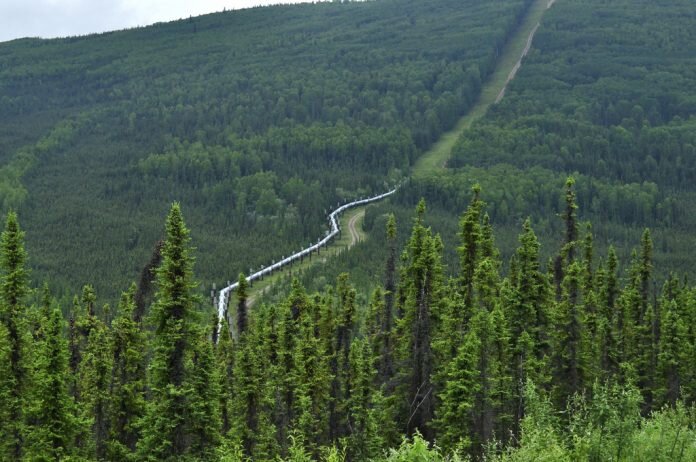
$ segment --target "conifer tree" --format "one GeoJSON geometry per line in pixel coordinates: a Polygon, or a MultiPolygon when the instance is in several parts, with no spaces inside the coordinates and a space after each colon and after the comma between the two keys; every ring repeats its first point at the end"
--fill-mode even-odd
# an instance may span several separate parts
{"type": "Polygon", "coordinates": [[[5,228],[0,237],[0,321],[6,328],[10,350],[9,363],[9,370],[12,386],[11,397],[7,403],[9,419],[2,424],[2,432],[10,437],[12,442],[10,452],[1,454],[9,459],[19,460],[22,456],[23,450],[24,418],[25,397],[28,391],[28,364],[26,312],[25,299],[28,292],[28,275],[25,267],[27,258],[24,246],[24,232],[20,229],[16,213],[8,212],[5,228]]]}
{"type": "Polygon", "coordinates": [[[232,387],[234,360],[234,350],[228,321],[226,316],[222,321],[215,352],[219,370],[220,394],[220,401],[219,405],[221,416],[221,432],[223,436],[227,435],[231,427],[231,421],[230,408],[233,397],[232,392],[232,387]]]}
{"type": "Polygon", "coordinates": [[[570,177],[566,180],[565,191],[565,210],[563,215],[563,219],[565,224],[565,232],[563,246],[561,254],[565,261],[565,265],[568,266],[575,260],[575,248],[577,244],[578,235],[577,212],[576,196],[574,189],[575,182],[574,178],[570,177]]]}
{"type": "Polygon", "coordinates": [[[236,324],[237,336],[241,336],[246,330],[248,322],[247,308],[248,288],[248,284],[246,276],[241,272],[238,279],[238,286],[236,292],[238,301],[236,317],[236,324]]]}
{"type": "MultiPolygon", "coordinates": [[[[466,334],[463,342],[460,346],[454,359],[447,364],[444,384],[439,395],[440,403],[437,410],[435,423],[438,445],[448,449],[468,450],[472,444],[472,438],[473,416],[475,404],[475,396],[482,390],[482,385],[479,379],[478,361],[481,350],[481,341],[478,335],[477,329],[470,329],[466,334]]],[[[480,322],[471,321],[473,325],[480,325],[480,322]]],[[[478,313],[477,317],[485,316],[485,313],[478,313]]]]}
{"type": "Polygon", "coordinates": [[[548,383],[547,370],[547,358],[550,348],[549,342],[550,324],[550,288],[547,277],[541,272],[539,258],[540,245],[529,218],[523,224],[522,232],[518,238],[520,245],[513,256],[509,279],[501,286],[501,297],[509,325],[510,343],[510,377],[511,383],[510,398],[513,427],[513,434],[519,435],[519,424],[524,416],[524,388],[528,379],[540,385],[548,383]]]}
{"type": "Polygon", "coordinates": [[[555,402],[560,408],[564,408],[568,400],[576,393],[581,391],[584,385],[586,361],[586,353],[583,349],[584,319],[578,296],[582,269],[579,262],[574,262],[567,268],[563,283],[563,292],[561,302],[556,304],[553,322],[553,349],[555,402]]]}
{"type": "Polygon", "coordinates": [[[339,277],[337,283],[337,292],[338,298],[334,339],[334,344],[331,348],[332,356],[330,361],[331,367],[331,373],[333,377],[331,390],[330,439],[337,440],[347,434],[347,410],[345,406],[349,399],[350,391],[347,382],[349,367],[349,359],[350,347],[354,334],[356,309],[355,305],[356,291],[350,286],[347,273],[343,273],[339,277]]]}
{"type": "Polygon", "coordinates": [[[682,385],[682,378],[689,363],[688,348],[684,347],[690,343],[687,337],[687,329],[680,315],[676,300],[665,301],[666,308],[662,322],[662,334],[660,340],[658,360],[658,369],[660,377],[660,382],[658,388],[661,403],[668,404],[674,406],[680,397],[680,389],[682,385]]]}
{"type": "Polygon", "coordinates": [[[461,268],[460,283],[464,297],[465,306],[470,308],[472,301],[472,290],[474,274],[481,251],[482,238],[483,230],[481,224],[481,214],[485,205],[480,198],[481,187],[477,184],[472,187],[473,197],[469,205],[460,222],[460,230],[459,235],[461,244],[458,250],[461,268]]]}
{"type": "Polygon", "coordinates": [[[291,374],[291,382],[293,386],[292,400],[293,414],[292,426],[297,433],[305,443],[306,447],[313,455],[317,455],[320,447],[329,443],[330,439],[330,431],[329,418],[326,411],[329,407],[333,379],[326,350],[321,339],[316,336],[316,328],[312,311],[318,307],[310,305],[300,314],[297,326],[297,337],[292,353],[293,364],[291,374]]]}
{"type": "Polygon", "coordinates": [[[600,267],[596,274],[597,299],[596,323],[598,343],[599,367],[604,373],[614,377],[619,371],[619,359],[620,355],[617,349],[617,334],[620,314],[617,309],[618,285],[617,272],[618,260],[614,246],[609,246],[606,264],[600,267]]]}
{"type": "Polygon", "coordinates": [[[446,365],[436,424],[438,431],[438,441],[449,449],[466,449],[470,445],[474,453],[481,454],[482,448],[493,436],[496,427],[502,428],[504,422],[510,423],[506,407],[510,401],[509,348],[509,334],[506,320],[500,305],[498,293],[500,283],[495,262],[489,257],[485,257],[480,262],[474,275],[474,313],[469,323],[463,344],[459,349],[455,358],[446,365]]]}
{"type": "MultiPolygon", "coordinates": [[[[397,240],[397,235],[396,220],[394,215],[390,213],[386,227],[386,232],[388,251],[388,256],[386,264],[384,292],[384,313],[381,317],[382,323],[381,331],[384,333],[392,331],[395,313],[394,312],[394,304],[396,289],[397,240]]],[[[380,375],[383,381],[390,372],[388,369],[389,364],[384,364],[380,366],[380,375]]],[[[392,345],[385,345],[385,350],[390,350],[392,345]]]]}
{"type": "Polygon", "coordinates": [[[14,452],[15,440],[13,436],[12,427],[13,422],[11,414],[14,389],[13,377],[11,369],[11,346],[7,330],[3,323],[0,323],[0,457],[5,460],[10,460],[14,452]]]}
{"type": "Polygon", "coordinates": [[[639,295],[639,303],[632,308],[634,314],[632,319],[635,324],[636,343],[634,347],[635,357],[634,364],[638,379],[637,384],[643,396],[645,411],[651,411],[653,403],[653,395],[652,391],[655,379],[654,375],[657,367],[657,351],[659,340],[659,312],[655,311],[659,308],[650,302],[650,287],[652,280],[652,256],[653,246],[650,231],[646,228],[642,234],[640,251],[634,258],[632,270],[633,281],[630,285],[639,295]]]}
{"type": "Polygon", "coordinates": [[[73,414],[74,403],[68,392],[68,353],[66,341],[63,337],[64,322],[59,308],[55,307],[52,311],[45,330],[45,339],[38,347],[38,353],[34,355],[33,374],[33,384],[31,396],[31,403],[28,409],[28,421],[30,425],[27,433],[26,460],[60,460],[72,454],[72,443],[75,433],[75,418],[73,414]]]}
{"type": "Polygon", "coordinates": [[[101,321],[97,321],[90,330],[82,361],[79,368],[79,375],[80,401],[77,407],[77,419],[81,422],[77,446],[81,453],[91,459],[103,460],[106,456],[108,439],[110,430],[111,410],[111,400],[109,394],[109,389],[113,363],[110,333],[107,327],[101,321]]]}
{"type": "Polygon", "coordinates": [[[152,342],[152,358],[149,368],[148,382],[150,391],[150,400],[147,407],[142,436],[138,446],[143,458],[150,460],[163,460],[181,458],[189,453],[192,435],[186,418],[192,413],[189,384],[191,371],[192,351],[195,345],[194,308],[197,299],[193,291],[196,286],[193,280],[193,259],[190,255],[189,232],[184,223],[179,204],[174,202],[166,221],[166,237],[162,250],[162,262],[157,271],[157,290],[151,314],[151,321],[154,327],[152,342]]]}
{"type": "Polygon", "coordinates": [[[568,266],[575,261],[575,250],[577,243],[578,235],[577,212],[576,196],[574,189],[575,181],[573,177],[568,177],[565,184],[565,209],[562,216],[565,225],[565,229],[561,251],[554,261],[553,272],[554,280],[556,288],[556,297],[557,301],[561,301],[563,289],[562,285],[565,272],[568,266]]]}
{"type": "Polygon", "coordinates": [[[263,390],[258,420],[259,424],[259,430],[256,436],[256,443],[252,456],[257,457],[261,460],[269,458],[276,454],[283,454],[287,440],[289,414],[285,398],[286,385],[291,381],[283,375],[285,355],[280,349],[283,343],[284,320],[289,318],[287,306],[283,304],[277,305],[262,305],[256,310],[257,315],[254,330],[256,338],[256,362],[253,370],[258,371],[263,390]]]}
{"type": "Polygon", "coordinates": [[[348,412],[349,428],[348,439],[348,454],[351,461],[371,460],[379,454],[383,441],[381,436],[385,430],[379,427],[380,420],[378,415],[379,411],[376,406],[379,399],[378,392],[374,387],[376,372],[373,362],[370,345],[366,339],[357,339],[351,344],[349,356],[349,369],[347,385],[349,392],[346,404],[348,412]]]}
{"type": "Polygon", "coordinates": [[[220,400],[219,373],[214,354],[212,343],[210,339],[212,332],[200,332],[194,340],[191,372],[188,376],[187,388],[191,390],[189,395],[190,407],[187,417],[191,441],[190,446],[190,452],[200,459],[207,460],[214,460],[215,449],[220,445],[221,439],[220,400]]]}
{"type": "Polygon", "coordinates": [[[110,432],[108,445],[108,460],[118,461],[126,459],[127,455],[135,451],[140,434],[139,422],[143,417],[145,409],[145,338],[140,324],[136,319],[136,308],[135,299],[136,287],[134,283],[128,291],[122,294],[118,309],[118,315],[112,324],[112,333],[113,341],[112,346],[113,370],[110,387],[111,415],[110,432]]]}
{"type": "Polygon", "coordinates": [[[254,322],[253,329],[248,330],[239,340],[236,346],[234,364],[231,383],[230,418],[230,437],[242,447],[247,455],[255,460],[266,460],[272,458],[273,454],[277,452],[277,445],[275,439],[275,428],[272,415],[274,400],[270,371],[264,365],[267,351],[262,344],[264,337],[264,330],[259,323],[254,322]]]}
{"type": "Polygon", "coordinates": [[[434,403],[432,378],[433,368],[433,355],[431,342],[433,334],[433,310],[437,311],[442,289],[441,272],[441,257],[442,243],[439,236],[432,236],[432,231],[424,226],[425,201],[421,200],[416,211],[416,218],[409,242],[402,258],[403,263],[400,290],[403,317],[398,321],[399,365],[401,372],[399,388],[399,401],[405,406],[399,411],[407,433],[412,434],[417,430],[427,437],[431,436],[429,424],[433,417],[434,403]]]}

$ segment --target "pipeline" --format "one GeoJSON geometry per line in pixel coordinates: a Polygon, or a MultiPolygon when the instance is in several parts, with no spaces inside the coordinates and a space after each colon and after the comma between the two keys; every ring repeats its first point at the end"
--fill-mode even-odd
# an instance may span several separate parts
{"type": "MultiPolygon", "coordinates": [[[[339,232],[338,218],[342,212],[354,207],[378,201],[383,199],[395,193],[399,186],[385,193],[372,197],[351,202],[343,205],[334,210],[329,216],[330,230],[324,238],[319,240],[316,244],[310,246],[280,261],[260,270],[247,277],[247,282],[251,282],[286,266],[314,252],[327,245],[339,232]]],[[[223,321],[227,311],[231,293],[238,287],[238,281],[220,290],[218,297],[218,335],[223,324],[223,321]]]]}

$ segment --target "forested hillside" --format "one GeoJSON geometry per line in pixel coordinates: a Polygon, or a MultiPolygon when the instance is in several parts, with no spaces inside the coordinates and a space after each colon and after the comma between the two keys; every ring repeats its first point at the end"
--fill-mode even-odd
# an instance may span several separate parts
{"type": "Polygon", "coordinates": [[[133,30],[56,40],[26,39],[0,44],[0,207],[19,209],[24,221],[36,279],[50,277],[54,290],[74,289],[91,280],[100,292],[116,297],[118,287],[137,277],[161,235],[157,222],[173,199],[187,207],[197,242],[201,276],[207,285],[290,253],[325,232],[325,211],[338,202],[385,188],[406,175],[413,160],[476,101],[481,82],[494,66],[497,53],[530,1],[383,0],[376,2],[329,3],[232,11],[133,30]]]}
{"type": "Polygon", "coordinates": [[[692,1],[568,0],[559,1],[546,13],[531,50],[516,78],[512,81],[504,99],[459,140],[449,164],[450,171],[413,184],[402,203],[407,207],[424,194],[432,205],[447,210],[464,207],[467,188],[480,181],[491,205],[490,216],[506,236],[504,250],[512,251],[512,230],[531,214],[542,238],[558,235],[560,224],[552,215],[561,211],[560,196],[555,193],[569,174],[575,175],[582,217],[592,220],[599,245],[604,249],[613,242],[624,259],[629,257],[630,243],[636,241],[646,225],[654,229],[655,253],[659,266],[693,274],[696,189],[696,73],[696,43],[695,12],[692,1]]]}
{"type": "MultiPolygon", "coordinates": [[[[467,206],[471,185],[481,183],[502,254],[507,259],[514,253],[518,228],[529,215],[543,244],[542,255],[549,258],[562,230],[563,195],[558,192],[569,174],[575,176],[581,220],[592,220],[596,246],[604,253],[612,243],[622,262],[631,258],[631,249],[646,226],[652,228],[658,281],[674,270],[693,278],[695,201],[693,183],[696,137],[693,83],[696,43],[691,2],[605,2],[565,0],[557,3],[545,13],[530,50],[504,98],[462,135],[445,170],[423,172],[410,180],[389,202],[368,207],[364,227],[372,237],[332,263],[309,270],[302,278],[303,283],[316,290],[342,272],[349,271],[361,291],[380,282],[374,263],[387,256],[382,228],[387,214],[395,213],[403,222],[419,199],[424,196],[430,205],[432,227],[444,237],[446,273],[456,266],[455,237],[458,222],[452,212],[467,206]],[[629,116],[641,114],[640,124],[629,116]],[[614,114],[605,119],[602,111],[614,114]],[[619,119],[616,111],[624,111],[619,119]]],[[[398,238],[403,244],[409,234],[401,232],[398,238]]],[[[287,290],[279,287],[277,298],[287,290]]]]}
{"type": "Polygon", "coordinates": [[[248,309],[246,285],[238,287],[232,319],[235,336],[226,321],[219,332],[216,318],[199,311],[191,243],[180,205],[174,203],[166,220],[166,234],[156,278],[157,291],[149,315],[144,317],[136,304],[135,285],[123,293],[116,315],[100,305],[89,286],[75,301],[67,322],[48,288],[35,292],[28,289],[24,237],[15,214],[9,214],[0,241],[0,453],[2,460],[267,461],[432,461],[447,460],[542,461],[688,461],[696,459],[696,416],[693,405],[696,394],[696,289],[672,276],[654,296],[653,240],[645,229],[623,280],[618,276],[621,266],[612,247],[606,255],[596,255],[592,233],[579,230],[574,180],[567,179],[564,194],[564,230],[550,266],[540,260],[540,243],[528,219],[519,229],[518,247],[508,263],[502,260],[478,185],[458,227],[458,268],[449,279],[443,272],[441,236],[432,233],[424,200],[417,206],[407,242],[402,249],[395,240],[396,228],[403,225],[390,216],[386,226],[388,257],[381,265],[384,288],[375,290],[368,304],[359,303],[347,273],[339,276],[334,287],[310,295],[297,280],[283,301],[248,309]]]}

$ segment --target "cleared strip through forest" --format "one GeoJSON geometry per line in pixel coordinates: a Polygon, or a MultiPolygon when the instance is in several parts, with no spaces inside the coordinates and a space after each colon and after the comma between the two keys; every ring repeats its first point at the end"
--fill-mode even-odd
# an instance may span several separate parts
{"type": "MultiPolygon", "coordinates": [[[[527,14],[518,28],[503,49],[494,71],[483,85],[479,100],[470,111],[459,120],[453,129],[441,136],[440,140],[434,144],[430,150],[420,156],[412,170],[412,176],[424,175],[445,167],[447,161],[456,142],[463,132],[469,128],[473,122],[484,115],[490,106],[500,101],[508,84],[514,77],[529,49],[544,12],[554,4],[555,0],[535,0],[529,9],[527,14]]],[[[322,249],[330,252],[336,244],[332,242],[340,232],[339,218],[344,211],[386,198],[396,192],[396,188],[386,193],[346,204],[337,208],[329,215],[330,229],[325,237],[318,242],[247,277],[249,282],[268,277],[296,261],[304,261],[305,257],[310,258],[313,253],[317,253],[322,249]]],[[[217,297],[217,303],[219,322],[218,329],[222,325],[231,295],[238,286],[238,281],[221,289],[217,297]]],[[[261,290],[265,291],[268,287],[267,283],[261,290]]]]}
{"type": "MultiPolygon", "coordinates": [[[[395,193],[397,189],[396,187],[388,192],[368,198],[350,202],[340,206],[329,215],[329,219],[330,229],[325,237],[321,239],[315,244],[311,245],[300,251],[252,274],[247,277],[247,281],[252,282],[265,276],[269,276],[285,267],[297,261],[302,261],[305,257],[310,258],[313,253],[318,253],[322,248],[326,247],[340,234],[341,230],[339,223],[339,218],[342,213],[347,210],[353,208],[366,205],[372,202],[381,200],[395,193]]],[[[238,286],[238,281],[222,289],[219,293],[218,298],[218,309],[219,329],[227,311],[230,295],[238,286]]]]}
{"type": "Polygon", "coordinates": [[[515,67],[519,68],[522,60],[528,51],[527,45],[531,46],[534,35],[545,11],[552,6],[555,0],[536,0],[530,6],[527,14],[516,31],[501,51],[495,69],[483,85],[479,99],[472,109],[459,120],[453,129],[441,136],[431,149],[419,157],[412,170],[412,176],[416,177],[428,174],[439,169],[444,168],[454,146],[459,138],[472,124],[476,120],[484,116],[490,106],[499,101],[498,96],[503,95],[508,84],[516,74],[515,67]]]}

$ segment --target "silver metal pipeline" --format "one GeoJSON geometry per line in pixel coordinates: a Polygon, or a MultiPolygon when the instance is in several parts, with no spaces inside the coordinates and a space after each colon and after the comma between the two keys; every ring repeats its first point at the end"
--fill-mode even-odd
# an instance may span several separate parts
{"type": "MultiPolygon", "coordinates": [[[[329,216],[330,230],[325,237],[314,244],[298,252],[252,274],[246,277],[248,282],[253,281],[284,267],[325,246],[340,232],[338,222],[338,218],[342,212],[354,207],[381,200],[395,193],[399,186],[385,193],[376,196],[347,203],[334,210],[329,216]]],[[[235,291],[238,286],[238,281],[220,290],[218,297],[218,335],[223,324],[223,320],[226,315],[231,294],[235,291]]]]}

